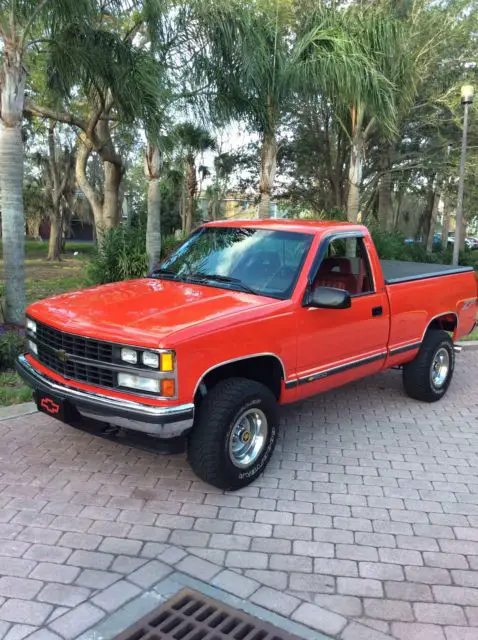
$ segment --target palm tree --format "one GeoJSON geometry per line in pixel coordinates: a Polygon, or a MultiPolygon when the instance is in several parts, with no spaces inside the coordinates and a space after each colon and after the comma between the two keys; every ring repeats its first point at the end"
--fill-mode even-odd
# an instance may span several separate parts
{"type": "Polygon", "coordinates": [[[58,151],[55,136],[55,132],[56,122],[50,122],[48,129],[48,157],[46,160],[46,169],[48,176],[47,183],[49,187],[49,193],[51,200],[50,227],[50,232],[49,245],[47,259],[53,261],[60,260],[61,251],[63,242],[63,234],[66,220],[64,220],[67,207],[65,207],[74,177],[74,151],[66,145],[62,150],[58,151]]]}
{"type": "Polygon", "coordinates": [[[205,49],[207,53],[197,66],[216,85],[216,96],[212,106],[214,115],[221,119],[235,118],[245,119],[261,138],[260,165],[260,194],[259,217],[268,217],[270,199],[276,171],[278,148],[278,132],[286,114],[296,96],[321,95],[334,100],[346,86],[348,94],[362,95],[366,86],[387,114],[390,109],[392,86],[375,67],[349,29],[343,11],[328,8],[321,3],[317,6],[299,7],[295,17],[291,14],[289,4],[276,1],[274,7],[267,3],[246,5],[239,0],[220,3],[211,0],[210,4],[201,1],[197,20],[206,43],[205,49]]]}
{"type": "MultiPolygon", "coordinates": [[[[94,217],[97,237],[100,241],[103,233],[119,224],[121,204],[120,189],[125,170],[125,164],[114,134],[115,129],[123,130],[139,121],[149,130],[158,116],[161,93],[162,69],[149,51],[133,42],[135,30],[126,28],[128,24],[120,14],[112,16],[112,30],[104,29],[102,16],[82,31],[73,25],[62,33],[51,47],[50,56],[50,83],[55,93],[62,100],[62,108],[48,108],[29,101],[26,108],[31,113],[71,125],[78,133],[78,149],[76,157],[76,178],[79,186],[90,204],[94,217]],[[101,160],[103,172],[103,185],[99,192],[88,177],[88,163],[93,153],[97,153],[101,160]]],[[[139,25],[144,20],[140,16],[139,25]]]]}
{"type": "Polygon", "coordinates": [[[159,260],[161,252],[161,202],[160,181],[163,164],[163,155],[158,146],[149,142],[146,150],[144,154],[144,167],[145,175],[148,181],[147,216],[146,249],[150,271],[154,269],[159,260]]]}
{"type": "Polygon", "coordinates": [[[408,104],[415,88],[412,70],[413,66],[403,26],[390,12],[382,11],[371,5],[363,9],[353,6],[344,12],[348,30],[365,58],[370,61],[377,74],[389,81],[388,91],[385,85],[380,92],[376,87],[364,82],[357,93],[357,87],[344,85],[338,100],[340,106],[348,112],[344,119],[350,142],[350,155],[348,181],[347,218],[350,222],[356,222],[358,217],[364,160],[367,145],[372,133],[376,131],[380,132],[383,139],[388,140],[395,134],[399,110],[399,103],[408,104]]]}
{"type": "Polygon", "coordinates": [[[195,200],[197,194],[198,184],[196,165],[196,161],[199,155],[207,151],[215,149],[215,141],[207,130],[199,126],[188,122],[177,125],[173,134],[184,153],[185,173],[186,205],[183,214],[183,232],[188,235],[192,230],[195,200]]]}
{"type": "MultiPolygon", "coordinates": [[[[403,154],[403,146],[399,142],[405,138],[412,144],[421,138],[420,145],[428,157],[436,150],[441,158],[446,158],[453,133],[449,128],[447,96],[451,87],[459,81],[456,69],[462,64],[465,68],[467,60],[473,57],[476,45],[474,41],[475,20],[470,12],[471,20],[463,19],[463,3],[431,3],[427,0],[416,0],[412,3],[407,1],[381,0],[384,11],[400,20],[403,31],[402,47],[397,46],[392,59],[393,65],[388,72],[396,87],[397,125],[398,135],[388,139],[384,137],[380,140],[380,176],[378,188],[378,219],[383,229],[389,230],[393,227],[392,192],[393,183],[392,168],[400,165],[403,154]],[[430,137],[434,138],[431,151],[426,148],[425,140],[430,137]],[[414,127],[411,137],[407,127],[414,127]],[[404,51],[403,40],[407,44],[404,51]],[[422,133],[417,130],[421,125],[422,133]]],[[[435,230],[432,218],[429,230],[428,247],[431,247],[435,230]]],[[[440,169],[435,185],[440,186],[446,177],[440,169]]]]}
{"type": "Polygon", "coordinates": [[[42,51],[49,52],[51,46],[67,27],[84,28],[94,10],[94,3],[89,0],[1,0],[0,5],[0,34],[2,75],[0,117],[0,205],[1,209],[4,268],[6,288],[5,320],[9,323],[22,324],[25,304],[24,273],[24,245],[25,225],[23,201],[24,148],[21,129],[25,99],[25,89],[27,82],[27,70],[31,52],[36,41],[42,41],[42,51]]]}

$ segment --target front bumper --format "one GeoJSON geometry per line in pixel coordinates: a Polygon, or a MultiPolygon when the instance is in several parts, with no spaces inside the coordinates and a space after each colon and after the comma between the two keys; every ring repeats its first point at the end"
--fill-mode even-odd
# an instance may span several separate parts
{"type": "Polygon", "coordinates": [[[193,426],[194,416],[194,404],[187,404],[170,407],[158,407],[137,402],[120,399],[97,393],[87,392],[60,384],[38,372],[28,361],[23,354],[16,359],[15,368],[24,381],[37,392],[43,394],[49,394],[68,403],[83,417],[109,423],[128,430],[141,432],[159,438],[175,438],[183,435],[193,426]]]}

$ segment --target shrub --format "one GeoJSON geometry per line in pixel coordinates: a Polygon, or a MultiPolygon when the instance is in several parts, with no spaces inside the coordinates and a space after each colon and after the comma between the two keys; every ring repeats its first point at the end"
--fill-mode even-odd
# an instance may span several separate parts
{"type": "Polygon", "coordinates": [[[171,236],[166,236],[162,238],[161,247],[161,259],[163,259],[170,255],[183,240],[184,238],[179,239],[173,235],[169,235],[171,236]]]}
{"type": "MultiPolygon", "coordinates": [[[[423,244],[416,242],[409,244],[405,242],[405,237],[399,231],[385,232],[375,228],[371,228],[370,231],[380,258],[387,260],[396,260],[432,263],[451,264],[452,258],[453,247],[450,246],[444,249],[440,246],[434,248],[432,253],[427,253],[425,246],[423,244]]],[[[478,269],[478,252],[467,250],[460,252],[459,259],[459,264],[465,266],[472,266],[478,269]]]]}
{"type": "Polygon", "coordinates": [[[106,232],[100,245],[96,248],[92,259],[87,268],[87,283],[92,284],[104,284],[134,278],[144,277],[147,273],[148,263],[146,252],[146,241],[144,225],[138,224],[130,227],[121,226],[106,232]]]}
{"type": "Polygon", "coordinates": [[[378,229],[371,228],[370,231],[378,253],[381,259],[390,260],[400,260],[405,259],[403,256],[406,248],[404,236],[398,232],[385,232],[378,229]]]}
{"type": "Polygon", "coordinates": [[[25,339],[18,330],[8,330],[0,334],[0,371],[4,371],[13,368],[14,362],[16,357],[25,350],[25,339]]]}

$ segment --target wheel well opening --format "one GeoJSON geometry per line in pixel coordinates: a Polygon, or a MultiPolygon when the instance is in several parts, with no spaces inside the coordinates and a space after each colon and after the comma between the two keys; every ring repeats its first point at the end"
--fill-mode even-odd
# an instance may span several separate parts
{"type": "Polygon", "coordinates": [[[284,373],[282,365],[278,358],[271,356],[257,356],[222,365],[220,365],[205,375],[198,387],[195,398],[195,404],[198,405],[205,394],[219,382],[226,379],[236,377],[251,379],[261,383],[270,389],[276,398],[280,399],[282,379],[284,379],[284,373]]]}
{"type": "Polygon", "coordinates": [[[427,330],[444,330],[448,332],[452,333],[456,330],[457,326],[457,318],[455,314],[446,314],[434,319],[429,325],[427,330]]]}

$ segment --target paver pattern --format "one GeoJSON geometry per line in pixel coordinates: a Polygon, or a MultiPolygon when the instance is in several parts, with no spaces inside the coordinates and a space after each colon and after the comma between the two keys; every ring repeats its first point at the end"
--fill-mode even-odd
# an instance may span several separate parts
{"type": "Polygon", "coordinates": [[[390,636],[399,640],[478,640],[478,351],[465,351],[458,357],[454,382],[445,400],[432,406],[408,400],[402,392],[400,373],[392,371],[283,410],[281,442],[264,476],[245,490],[227,495],[197,480],[183,456],[164,457],[95,438],[38,414],[0,421],[0,639],[19,640],[33,633],[34,640],[52,640],[56,637],[73,638],[165,576],[170,566],[344,640],[379,640],[390,636]]]}

